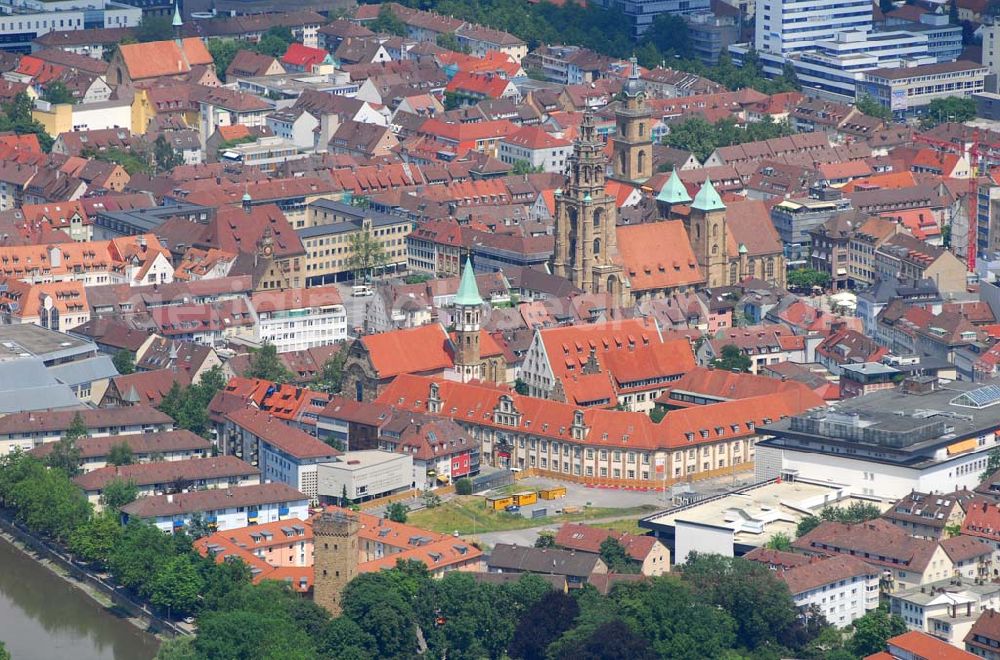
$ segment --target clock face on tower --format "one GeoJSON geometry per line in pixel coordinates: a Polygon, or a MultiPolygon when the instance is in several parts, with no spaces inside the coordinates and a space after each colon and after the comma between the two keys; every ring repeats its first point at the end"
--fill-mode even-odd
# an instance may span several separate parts
{"type": "Polygon", "coordinates": [[[270,245],[264,245],[262,251],[264,256],[269,258],[272,254],[272,246],[270,245]]]}

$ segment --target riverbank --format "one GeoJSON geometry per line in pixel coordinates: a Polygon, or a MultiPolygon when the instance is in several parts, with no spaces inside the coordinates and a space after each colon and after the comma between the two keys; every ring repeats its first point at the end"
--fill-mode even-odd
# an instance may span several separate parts
{"type": "Polygon", "coordinates": [[[146,609],[145,605],[136,602],[100,576],[74,563],[57,548],[32,534],[5,515],[0,515],[0,543],[6,543],[10,549],[83,596],[104,613],[118,622],[125,623],[139,634],[149,638],[148,644],[153,650],[149,657],[153,657],[161,637],[188,633],[170,622],[164,620],[146,609]]]}
{"type": "Polygon", "coordinates": [[[0,535],[0,626],[0,637],[15,660],[48,660],[52,658],[73,658],[77,660],[152,660],[158,649],[160,639],[144,630],[142,622],[130,620],[128,613],[30,550],[6,532],[0,535]]]}

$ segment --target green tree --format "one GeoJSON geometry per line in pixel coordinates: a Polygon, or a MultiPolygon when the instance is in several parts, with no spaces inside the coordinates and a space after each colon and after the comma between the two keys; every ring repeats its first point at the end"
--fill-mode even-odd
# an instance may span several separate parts
{"type": "Polygon", "coordinates": [[[349,245],[350,255],[348,259],[348,267],[353,273],[355,279],[361,278],[367,281],[379,268],[384,268],[387,263],[387,258],[381,243],[374,235],[370,228],[352,233],[349,238],[349,245]]]}
{"type": "Polygon", "coordinates": [[[107,461],[110,465],[118,466],[131,465],[134,461],[134,457],[131,448],[127,442],[122,441],[115,444],[110,448],[107,461]]]}
{"type": "Polygon", "coordinates": [[[132,352],[126,349],[121,349],[113,356],[112,361],[119,374],[126,375],[131,374],[135,372],[135,365],[134,356],[132,352]]]}
{"type": "Polygon", "coordinates": [[[295,39],[288,28],[277,27],[273,27],[268,30],[254,46],[254,50],[261,54],[273,57],[280,57],[287,51],[289,46],[295,39]]]}
{"type": "Polygon", "coordinates": [[[0,641],[0,660],[11,660],[11,653],[7,650],[5,645],[3,641],[0,641]]]}
{"type": "Polygon", "coordinates": [[[831,281],[830,275],[824,272],[808,268],[802,268],[789,271],[787,277],[787,281],[790,288],[805,290],[810,290],[814,287],[827,288],[831,281]]]}
{"type": "Polygon", "coordinates": [[[314,386],[321,391],[332,394],[340,393],[342,388],[345,374],[344,370],[348,353],[346,345],[342,345],[340,349],[325,361],[319,377],[314,386]]]}
{"type": "MultiPolygon", "coordinates": [[[[680,15],[669,13],[661,13],[655,17],[651,26],[644,36],[645,45],[652,45],[660,55],[664,56],[669,54],[683,58],[688,58],[694,55],[690,35],[690,30],[685,20],[680,15]]],[[[647,66],[655,66],[659,63],[655,60],[651,62],[643,62],[647,66]]]]}
{"type": "Polygon", "coordinates": [[[376,653],[374,657],[385,658],[407,658],[415,655],[417,644],[414,605],[417,594],[429,587],[430,580],[417,579],[412,586],[406,587],[405,578],[394,571],[361,574],[346,586],[342,595],[342,604],[344,615],[356,624],[376,642],[376,653]]]}
{"type": "Polygon", "coordinates": [[[89,519],[92,508],[81,489],[69,480],[65,472],[58,469],[48,469],[20,482],[14,486],[11,495],[16,511],[16,518],[33,531],[61,542],[67,541],[74,530],[89,519]]]}
{"type": "Polygon", "coordinates": [[[791,538],[786,534],[782,532],[779,532],[772,535],[765,545],[766,548],[782,551],[791,551],[792,548],[791,543],[791,538]]]}
{"type": "Polygon", "coordinates": [[[871,96],[866,94],[857,100],[855,104],[858,110],[866,115],[882,119],[886,121],[891,121],[893,117],[891,109],[879,103],[871,96]]]}
{"type": "Polygon", "coordinates": [[[48,84],[45,88],[42,98],[46,101],[53,104],[73,104],[77,102],[72,93],[62,81],[56,80],[48,84]]]}
{"type": "Polygon", "coordinates": [[[455,481],[456,494],[461,495],[472,495],[473,487],[472,481],[468,478],[463,477],[455,481]]]}
{"type": "Polygon", "coordinates": [[[213,555],[204,559],[201,567],[204,583],[202,594],[203,609],[210,611],[216,611],[228,607],[230,602],[240,593],[251,586],[252,574],[250,567],[240,559],[229,557],[217,564],[213,555]]]}
{"type": "Polygon", "coordinates": [[[217,74],[221,78],[225,79],[225,73],[234,58],[241,48],[240,42],[233,40],[226,40],[215,38],[210,38],[207,43],[207,48],[214,62],[217,74]]]}
{"type": "Polygon", "coordinates": [[[109,557],[108,565],[115,580],[123,586],[147,598],[151,591],[152,581],[163,564],[175,553],[171,539],[156,527],[148,523],[132,520],[125,527],[121,541],[109,557]]]}
{"type": "Polygon", "coordinates": [[[92,517],[72,531],[69,537],[69,549],[82,560],[106,569],[108,561],[123,535],[123,530],[117,515],[111,511],[106,511],[92,517]]]}
{"type": "Polygon", "coordinates": [[[19,135],[28,134],[35,134],[43,151],[47,153],[51,151],[54,138],[47,133],[43,125],[33,118],[32,113],[34,105],[32,99],[24,92],[20,92],[9,102],[5,104],[0,104],[0,132],[13,132],[19,135]]]}
{"type": "Polygon", "coordinates": [[[50,467],[61,470],[70,477],[77,475],[80,470],[81,453],[76,444],[79,439],[87,438],[88,430],[81,415],[78,411],[74,417],[69,427],[63,436],[53,444],[52,449],[46,459],[46,464],[50,467]]]}
{"type": "Polygon", "coordinates": [[[735,345],[731,344],[727,344],[721,348],[721,353],[719,358],[712,360],[712,364],[716,368],[729,371],[749,372],[752,366],[752,360],[735,345]]]}
{"type": "Polygon", "coordinates": [[[441,497],[432,491],[425,491],[422,497],[425,508],[430,509],[436,508],[442,504],[441,497]]]}
{"type": "Polygon", "coordinates": [[[197,605],[199,595],[205,583],[190,554],[179,554],[169,559],[161,566],[152,580],[149,597],[151,602],[159,608],[167,610],[171,616],[193,613],[197,605]]]}
{"type": "Polygon", "coordinates": [[[521,175],[544,172],[544,168],[541,166],[532,166],[530,162],[526,160],[518,160],[513,163],[511,170],[511,174],[516,175],[521,175]]]}
{"type": "Polygon", "coordinates": [[[801,85],[794,67],[790,61],[786,60],[783,66],[781,78],[784,84],[785,84],[792,89],[797,91],[801,91],[801,85]]]}
{"type": "Polygon", "coordinates": [[[828,506],[823,508],[820,513],[820,519],[827,521],[832,521],[850,524],[854,524],[878,518],[881,514],[881,510],[875,505],[871,503],[855,501],[846,507],[840,507],[828,506]]]}
{"type": "Polygon", "coordinates": [[[195,512],[186,526],[185,530],[190,537],[194,539],[199,539],[211,535],[214,531],[208,522],[200,512],[195,512]]]}
{"type": "Polygon", "coordinates": [[[555,547],[555,535],[552,531],[543,530],[538,535],[534,543],[534,548],[550,548],[555,547]]]}
{"type": "Polygon", "coordinates": [[[889,614],[885,606],[878,607],[853,622],[854,634],[848,644],[849,649],[855,656],[865,657],[885,650],[886,641],[895,636],[902,634],[907,630],[905,622],[897,616],[889,614]]]}
{"type": "Polygon", "coordinates": [[[178,153],[162,134],[156,138],[153,144],[153,159],[155,166],[155,173],[170,171],[176,167],[184,163],[182,155],[178,153]]]}
{"type": "Polygon", "coordinates": [[[188,636],[181,636],[170,639],[163,640],[154,660],[199,660],[197,652],[195,648],[196,638],[188,636]]]}
{"type": "Polygon", "coordinates": [[[442,48],[456,52],[463,53],[467,53],[470,51],[469,47],[460,43],[455,33],[443,33],[436,36],[436,44],[442,48]]]}
{"type": "Polygon", "coordinates": [[[797,538],[805,535],[817,527],[823,522],[821,518],[813,515],[807,515],[797,524],[796,533],[797,538]]]}
{"type": "Polygon", "coordinates": [[[894,0],[879,0],[879,7],[883,14],[887,14],[895,9],[894,0]]]}
{"type": "Polygon", "coordinates": [[[140,43],[146,42],[170,40],[174,38],[174,34],[171,19],[164,16],[147,16],[143,17],[138,27],[135,31],[135,36],[140,43]]]}
{"type": "Polygon", "coordinates": [[[552,590],[546,594],[526,611],[518,624],[508,649],[511,658],[521,658],[528,660],[545,657],[545,651],[552,642],[573,626],[580,609],[575,599],[562,591],[552,590]]]}
{"type": "Polygon", "coordinates": [[[622,544],[615,538],[609,535],[600,545],[600,556],[604,562],[608,567],[609,572],[616,573],[637,573],[637,567],[628,555],[626,550],[622,544]]]}
{"type": "Polygon", "coordinates": [[[319,637],[317,648],[322,658],[340,658],[361,660],[367,658],[376,657],[376,641],[356,623],[349,618],[343,616],[332,619],[319,637]]]}
{"type": "Polygon", "coordinates": [[[987,463],[985,469],[979,476],[980,483],[987,481],[990,477],[1000,469],[1000,446],[989,450],[987,457],[987,463]]]}
{"type": "Polygon", "coordinates": [[[377,33],[386,33],[401,36],[407,36],[407,26],[401,19],[397,17],[388,4],[383,4],[380,8],[377,18],[369,25],[369,29],[377,33]]]}
{"type": "Polygon", "coordinates": [[[100,500],[103,507],[108,510],[114,512],[120,512],[121,508],[134,501],[138,496],[138,488],[132,479],[127,481],[116,477],[108,482],[103,489],[100,500]]]}
{"type": "Polygon", "coordinates": [[[409,511],[408,507],[400,502],[393,502],[388,505],[385,514],[385,518],[394,522],[401,523],[406,523],[408,511],[409,511]]]}
{"type": "Polygon", "coordinates": [[[652,422],[657,424],[661,422],[667,413],[667,409],[662,406],[656,406],[649,411],[649,415],[652,422]]]}
{"type": "Polygon", "coordinates": [[[654,650],[649,641],[621,619],[614,618],[594,628],[584,637],[562,650],[558,654],[549,656],[559,660],[655,660],[659,657],[694,657],[687,654],[683,656],[661,656],[654,650]]]}
{"type": "Polygon", "coordinates": [[[751,649],[761,647],[779,638],[796,623],[796,611],[787,585],[775,576],[765,565],[743,559],[696,553],[690,553],[683,569],[683,578],[691,587],[696,596],[713,605],[720,606],[736,621],[739,640],[751,649]]]}
{"type": "Polygon", "coordinates": [[[974,99],[957,96],[948,96],[950,97],[933,99],[928,105],[926,112],[922,120],[922,127],[930,128],[940,123],[949,122],[963,123],[976,117],[976,108],[974,99]]]}
{"type": "Polygon", "coordinates": [[[259,658],[263,660],[312,660],[317,657],[313,642],[304,631],[296,627],[287,615],[279,609],[264,613],[248,609],[237,608],[203,613],[199,618],[199,633],[195,643],[196,656],[201,660],[226,660],[259,658]]]}
{"type": "Polygon", "coordinates": [[[260,348],[251,352],[248,367],[243,376],[249,378],[256,378],[282,384],[291,380],[293,376],[281,360],[275,346],[266,341],[260,348]]]}

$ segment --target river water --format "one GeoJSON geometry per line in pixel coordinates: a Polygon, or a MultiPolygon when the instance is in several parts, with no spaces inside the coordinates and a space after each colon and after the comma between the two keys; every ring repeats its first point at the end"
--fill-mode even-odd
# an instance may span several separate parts
{"type": "Polygon", "coordinates": [[[156,638],[140,630],[128,621],[109,612],[89,597],[24,554],[0,537],[0,637],[15,660],[52,660],[66,658],[77,660],[150,660],[155,654],[159,644],[156,638]]]}

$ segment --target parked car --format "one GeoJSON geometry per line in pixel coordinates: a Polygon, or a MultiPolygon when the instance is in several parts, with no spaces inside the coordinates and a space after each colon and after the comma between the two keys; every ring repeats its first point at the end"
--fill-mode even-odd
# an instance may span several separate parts
{"type": "Polygon", "coordinates": [[[519,506],[515,504],[512,504],[505,507],[505,511],[509,513],[516,513],[520,511],[520,506],[519,506]]]}

